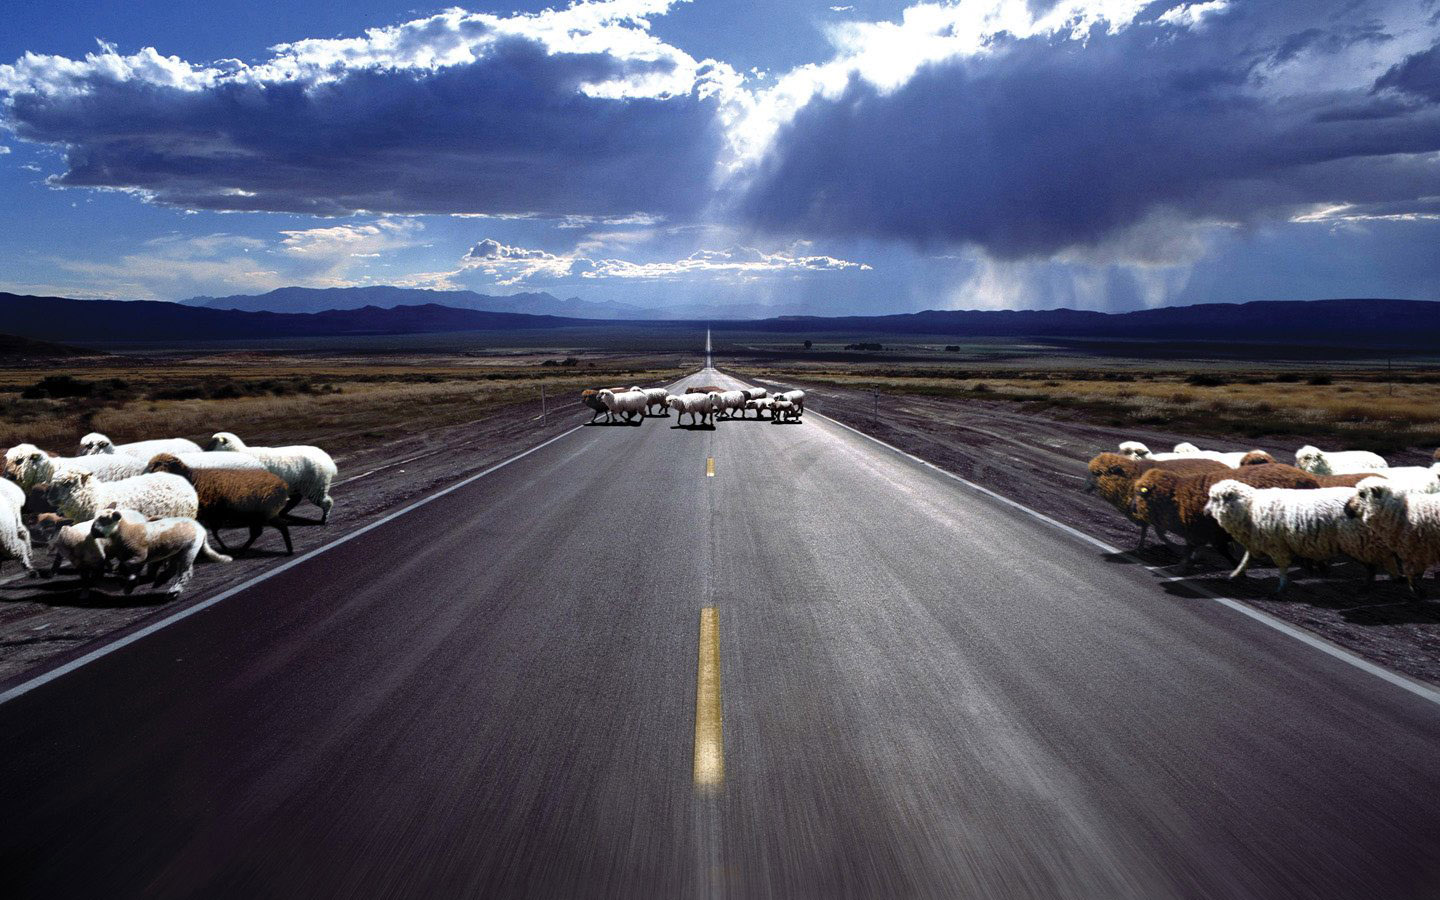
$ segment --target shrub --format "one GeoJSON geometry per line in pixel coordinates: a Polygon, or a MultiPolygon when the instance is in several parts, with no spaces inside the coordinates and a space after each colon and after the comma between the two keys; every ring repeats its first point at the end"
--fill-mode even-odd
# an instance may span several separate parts
{"type": "Polygon", "coordinates": [[[1327,386],[1333,384],[1333,379],[1327,375],[1315,375],[1307,379],[1307,384],[1315,386],[1327,386]]]}
{"type": "Polygon", "coordinates": [[[1224,386],[1228,383],[1225,379],[1217,375],[1206,373],[1196,373],[1189,375],[1186,379],[1186,383],[1190,385],[1202,387],[1219,387],[1224,386]]]}

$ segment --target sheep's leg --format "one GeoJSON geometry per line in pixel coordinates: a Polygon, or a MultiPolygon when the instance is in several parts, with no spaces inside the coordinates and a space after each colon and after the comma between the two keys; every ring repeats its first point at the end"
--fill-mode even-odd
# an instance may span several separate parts
{"type": "Polygon", "coordinates": [[[1279,580],[1276,588],[1274,594],[1278,596],[1284,592],[1289,583],[1288,573],[1291,561],[1288,556],[1277,556],[1273,557],[1279,572],[1279,580]]]}
{"type": "Polygon", "coordinates": [[[1233,579],[1244,576],[1247,572],[1252,560],[1252,555],[1247,548],[1241,561],[1235,570],[1230,574],[1229,578],[1233,579]]]}
{"type": "Polygon", "coordinates": [[[293,555],[293,547],[289,530],[285,523],[277,520],[270,524],[281,534],[285,547],[287,555],[293,555]]]}
{"type": "Polygon", "coordinates": [[[1157,526],[1155,529],[1155,535],[1162,545],[1168,550],[1174,551],[1175,549],[1168,539],[1168,537],[1164,529],[1157,526]]]}
{"type": "Polygon", "coordinates": [[[320,500],[317,504],[321,510],[321,524],[324,525],[328,524],[328,517],[335,501],[327,494],[320,500]]]}
{"type": "Polygon", "coordinates": [[[1197,545],[1187,544],[1180,566],[1180,574],[1185,575],[1189,573],[1191,569],[1195,555],[1198,549],[1197,545]]]}
{"type": "MultiPolygon", "coordinates": [[[[259,536],[263,526],[255,525],[249,526],[249,537],[242,546],[237,549],[236,553],[243,553],[252,545],[259,536]]],[[[228,554],[231,552],[228,549],[224,551],[228,554]]]]}
{"type": "Polygon", "coordinates": [[[231,552],[222,539],[219,528],[212,528],[210,532],[213,539],[222,552],[228,554],[231,552]]]}
{"type": "Polygon", "coordinates": [[[289,513],[304,499],[300,494],[296,494],[289,497],[286,506],[282,509],[281,514],[284,515],[289,513]]]}
{"type": "Polygon", "coordinates": [[[1149,526],[1148,522],[1140,522],[1140,534],[1139,541],[1136,547],[1136,552],[1142,551],[1145,547],[1146,537],[1148,532],[1149,526]]]}

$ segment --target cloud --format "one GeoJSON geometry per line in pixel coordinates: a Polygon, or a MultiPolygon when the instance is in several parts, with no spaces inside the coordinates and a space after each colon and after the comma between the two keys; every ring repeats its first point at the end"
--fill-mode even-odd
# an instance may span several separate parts
{"type": "Polygon", "coordinates": [[[11,147],[4,145],[0,145],[0,155],[6,155],[11,153],[11,147]]]}
{"type": "Polygon", "coordinates": [[[1425,51],[1412,54],[1386,72],[1376,83],[1376,89],[1392,89],[1431,102],[1440,102],[1440,43],[1425,51]]]}
{"type": "Polygon", "coordinates": [[[1022,3],[911,7],[897,26],[868,23],[838,32],[838,61],[789,76],[754,105],[762,137],[771,117],[780,122],[758,153],[746,144],[737,178],[740,219],[772,233],[895,239],[926,247],[975,245],[996,259],[1034,259],[1088,252],[1116,261],[1136,229],[1161,220],[1171,232],[1284,220],[1317,204],[1402,203],[1440,194],[1440,105],[1414,101],[1429,96],[1431,49],[1387,70],[1409,47],[1432,42],[1436,23],[1426,24],[1415,2],[1295,4],[1273,3],[1057,3],[1033,15],[1022,3]]]}
{"type": "Polygon", "coordinates": [[[735,246],[722,250],[699,250],[679,260],[638,262],[614,258],[594,258],[579,252],[560,254],[506,245],[488,237],[475,244],[462,260],[462,271],[481,274],[502,286],[572,280],[595,281],[617,279],[656,281],[687,279],[741,281],[784,274],[802,274],[850,270],[869,271],[869,265],[822,255],[809,255],[786,251],[767,253],[751,247],[735,246]]]}
{"type": "Polygon", "coordinates": [[[729,70],[721,64],[699,61],[650,35],[644,18],[668,9],[669,3],[614,0],[510,18],[455,10],[347,39],[309,40],[277,46],[269,59],[253,65],[234,60],[201,65],[146,49],[125,56],[108,44],[81,60],[30,53],[0,70],[6,124],[20,139],[63,147],[67,169],[52,181],[57,185],[137,191],[154,202],[193,209],[278,211],[333,215],[355,212],[610,216],[690,214],[708,199],[715,157],[722,145],[717,93],[729,70]]]}

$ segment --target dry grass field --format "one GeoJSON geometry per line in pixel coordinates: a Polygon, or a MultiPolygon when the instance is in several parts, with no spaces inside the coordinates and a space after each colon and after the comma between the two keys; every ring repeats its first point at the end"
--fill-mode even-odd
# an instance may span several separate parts
{"type": "Polygon", "coordinates": [[[233,431],[256,443],[304,442],[335,446],[350,440],[387,440],[409,433],[473,421],[494,408],[533,397],[536,417],[540,415],[542,385],[553,408],[575,406],[577,393],[585,387],[640,383],[651,385],[673,380],[698,365],[698,358],[604,354],[569,357],[509,352],[495,355],[441,354],[383,356],[226,354],[135,359],[109,357],[38,367],[0,369],[0,447],[27,441],[58,452],[73,452],[80,435],[99,430],[118,442],[158,436],[184,436],[201,439],[219,430],[233,431]]]}

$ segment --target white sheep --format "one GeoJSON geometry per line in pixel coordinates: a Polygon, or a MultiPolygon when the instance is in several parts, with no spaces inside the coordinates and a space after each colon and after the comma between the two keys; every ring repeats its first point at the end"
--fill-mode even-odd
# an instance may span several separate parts
{"type": "Polygon", "coordinates": [[[202,449],[196,442],[181,438],[148,440],[116,445],[105,435],[95,431],[84,436],[80,442],[80,455],[112,454],[117,453],[127,454],[148,460],[155,455],[161,453],[177,454],[198,452],[202,449]]]}
{"type": "Polygon", "coordinates": [[[1315,475],[1329,475],[1354,474],[1385,469],[1389,467],[1385,459],[1370,451],[1323,451],[1312,445],[1306,445],[1295,452],[1296,466],[1315,475]]]}
{"type": "Polygon", "coordinates": [[[1398,557],[1402,572],[1417,595],[1421,592],[1418,583],[1428,568],[1440,561],[1440,494],[1421,494],[1397,490],[1383,477],[1370,477],[1360,482],[1347,510],[1363,519],[1364,524],[1398,557]]]}
{"type": "Polygon", "coordinates": [[[667,401],[670,408],[676,410],[678,425],[682,416],[689,414],[691,418],[691,425],[700,424],[711,424],[711,417],[714,411],[710,394],[695,394],[671,395],[667,401]]]}
{"type": "Polygon", "coordinates": [[[712,392],[708,395],[712,398],[713,408],[719,413],[723,412],[726,418],[732,417],[735,411],[743,411],[748,398],[744,392],[739,390],[729,390],[720,392],[712,392]]]}
{"type": "Polygon", "coordinates": [[[768,397],[768,392],[765,388],[752,387],[742,389],[747,396],[747,400],[760,400],[768,397]]]}
{"type": "Polygon", "coordinates": [[[1205,511],[1245,550],[1245,555],[1230,577],[1243,576],[1258,553],[1271,557],[1279,569],[1278,594],[1288,585],[1288,568],[1296,558],[1322,563],[1344,554],[1366,566],[1372,578],[1378,567],[1395,574],[1394,556],[1385,543],[1360,520],[1346,512],[1357,491],[1346,487],[1309,489],[1257,488],[1229,478],[1212,485],[1205,511]]]}
{"type": "Polygon", "coordinates": [[[314,503],[321,511],[321,521],[326,523],[333,504],[329,491],[338,470],[330,455],[318,447],[307,445],[295,445],[279,447],[250,447],[234,434],[227,432],[217,432],[211,439],[209,450],[237,452],[249,455],[260,461],[265,468],[277,475],[289,485],[291,499],[286,513],[303,499],[314,503]]]}
{"type": "Polygon", "coordinates": [[[209,545],[205,528],[194,519],[182,517],[162,517],[136,522],[126,517],[127,511],[109,508],[96,517],[91,526],[91,533],[97,540],[103,541],[106,558],[115,560],[124,579],[126,594],[133,590],[139,570],[147,565],[154,585],[160,587],[173,575],[177,578],[169,590],[173,597],[178,597],[191,579],[196,558],[201,557],[212,562],[232,562],[231,557],[217,552],[209,545]]]}
{"type": "Polygon", "coordinates": [[[4,501],[0,506],[0,563],[7,559],[17,559],[27,572],[34,572],[31,551],[31,540],[29,532],[21,521],[20,506],[4,501]]]}
{"type": "Polygon", "coordinates": [[[628,423],[635,416],[643,419],[648,409],[648,398],[643,391],[635,390],[618,392],[607,389],[601,391],[599,395],[601,401],[612,415],[622,415],[628,423]]]}
{"type": "Polygon", "coordinates": [[[658,406],[661,415],[668,415],[666,401],[669,395],[668,389],[660,388],[645,389],[638,387],[630,387],[631,392],[640,391],[646,395],[646,413],[649,414],[658,406]]]}
{"type": "Polygon", "coordinates": [[[1171,454],[1158,454],[1147,457],[1156,461],[1167,458],[1185,458],[1210,459],[1218,461],[1232,468],[1239,468],[1246,456],[1253,452],[1264,452],[1255,450],[1247,451],[1223,451],[1203,450],[1194,444],[1186,441],[1175,445],[1171,454]]]}
{"type": "MultiPolygon", "coordinates": [[[[174,454],[168,454],[181,461],[191,470],[235,469],[254,470],[266,470],[264,463],[252,455],[233,451],[199,451],[174,454]]],[[[156,456],[165,455],[157,453],[147,459],[147,469],[156,456]]]]}
{"type": "Polygon", "coordinates": [[[17,511],[22,509],[27,499],[27,492],[17,484],[7,478],[0,478],[0,503],[13,506],[17,511]]]}
{"type": "Polygon", "coordinates": [[[757,420],[773,413],[774,399],[767,396],[754,399],[747,400],[744,410],[755,410],[757,420]]]}
{"type": "Polygon", "coordinates": [[[102,510],[110,506],[132,510],[147,516],[178,516],[195,518],[198,512],[198,497],[192,485],[182,477],[168,473],[150,473],[112,482],[99,482],[91,473],[74,470],[57,472],[49,483],[47,498],[59,513],[76,521],[92,519],[102,510]]]}
{"type": "Polygon", "coordinates": [[[803,414],[805,406],[805,392],[797,389],[778,393],[774,395],[777,399],[783,399],[787,400],[794,405],[800,414],[803,414]]]}
{"type": "Polygon", "coordinates": [[[60,457],[51,455],[32,444],[17,444],[6,452],[6,470],[24,490],[52,480],[56,473],[67,470],[88,472],[101,481],[116,481],[143,473],[147,461],[127,454],[108,454],[74,457],[60,457]]]}
{"type": "Polygon", "coordinates": [[[771,408],[771,423],[778,423],[784,421],[798,421],[799,409],[791,400],[781,397],[773,400],[771,408]]]}

